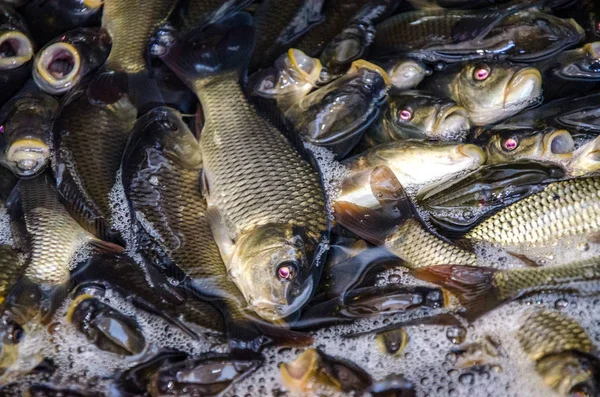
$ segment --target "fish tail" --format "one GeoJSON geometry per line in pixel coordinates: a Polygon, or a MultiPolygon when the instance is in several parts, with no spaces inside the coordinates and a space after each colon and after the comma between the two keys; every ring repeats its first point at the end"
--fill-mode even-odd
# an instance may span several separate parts
{"type": "Polygon", "coordinates": [[[439,265],[420,268],[412,270],[411,274],[417,278],[437,284],[449,291],[457,297],[461,304],[466,310],[465,316],[469,319],[474,319],[491,310],[503,303],[496,292],[494,282],[494,276],[498,271],[497,269],[480,267],[453,265],[439,265]]]}
{"type": "Polygon", "coordinates": [[[199,81],[209,80],[213,77],[226,73],[236,71],[240,77],[245,73],[254,45],[255,30],[252,24],[252,18],[248,13],[241,12],[233,15],[227,19],[201,30],[197,29],[187,34],[170,45],[161,59],[177,75],[192,88],[197,88],[199,81]]]}

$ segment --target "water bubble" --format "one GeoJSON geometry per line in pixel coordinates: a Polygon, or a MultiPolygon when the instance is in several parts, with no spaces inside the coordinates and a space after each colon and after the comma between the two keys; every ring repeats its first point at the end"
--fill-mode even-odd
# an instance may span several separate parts
{"type": "Polygon", "coordinates": [[[446,336],[450,342],[456,345],[462,344],[465,340],[467,334],[467,330],[464,327],[460,326],[452,326],[454,327],[449,327],[446,332],[446,336]]]}
{"type": "Polygon", "coordinates": [[[564,299],[558,299],[555,303],[555,308],[558,309],[563,309],[567,307],[568,305],[568,301],[564,299]]]}
{"type": "Polygon", "coordinates": [[[468,385],[473,385],[475,381],[475,378],[473,374],[471,373],[464,373],[459,376],[459,379],[458,379],[461,384],[468,385]]]}

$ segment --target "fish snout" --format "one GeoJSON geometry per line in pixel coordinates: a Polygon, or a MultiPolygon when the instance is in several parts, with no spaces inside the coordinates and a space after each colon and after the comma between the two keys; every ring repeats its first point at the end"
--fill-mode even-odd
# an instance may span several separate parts
{"type": "Polygon", "coordinates": [[[457,150],[462,156],[473,159],[476,163],[481,164],[485,163],[486,157],[485,153],[479,146],[471,144],[463,144],[458,146],[457,150]]]}
{"type": "Polygon", "coordinates": [[[572,154],[574,150],[575,146],[574,140],[569,132],[565,130],[558,130],[549,134],[544,137],[544,147],[545,151],[554,154],[561,155],[565,155],[572,154]]]}
{"type": "Polygon", "coordinates": [[[73,45],[62,42],[58,42],[49,46],[36,56],[33,72],[33,77],[37,85],[48,93],[55,94],[59,94],[65,92],[79,81],[81,77],[81,57],[78,50],[73,45]]]}
{"type": "Polygon", "coordinates": [[[526,67],[515,73],[508,84],[505,96],[504,104],[505,108],[515,104],[519,104],[536,99],[541,96],[542,84],[542,78],[540,73],[536,68],[526,67]]]}
{"type": "Polygon", "coordinates": [[[452,137],[458,136],[462,132],[468,131],[471,127],[471,123],[466,109],[460,106],[452,106],[442,111],[436,123],[436,133],[440,135],[446,135],[450,133],[452,137]]]}
{"type": "Polygon", "coordinates": [[[9,31],[0,35],[0,69],[14,69],[19,67],[28,62],[33,56],[33,45],[30,39],[24,34],[18,31],[9,31]]]}
{"type": "Polygon", "coordinates": [[[33,139],[20,139],[13,143],[9,148],[6,155],[6,160],[13,166],[13,170],[18,176],[27,177],[35,175],[42,171],[48,163],[50,152],[49,146],[41,140],[31,138],[33,139]]]}

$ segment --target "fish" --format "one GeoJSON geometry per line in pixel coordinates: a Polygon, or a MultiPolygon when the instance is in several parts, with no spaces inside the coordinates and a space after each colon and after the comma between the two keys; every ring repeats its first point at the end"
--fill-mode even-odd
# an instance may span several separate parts
{"type": "Polygon", "coordinates": [[[431,71],[421,61],[410,59],[403,59],[401,60],[393,60],[383,63],[382,67],[386,70],[391,82],[392,88],[390,90],[399,92],[416,88],[431,71]]]}
{"type": "Polygon", "coordinates": [[[403,260],[402,266],[412,269],[431,266],[442,263],[459,263],[466,266],[474,266],[478,264],[476,255],[470,250],[464,249],[454,244],[447,239],[432,232],[423,222],[415,210],[403,187],[390,168],[385,166],[381,166],[374,169],[370,176],[369,185],[363,191],[369,190],[370,197],[368,201],[361,197],[349,197],[350,202],[338,197],[334,204],[334,213],[336,221],[357,235],[374,244],[385,247],[388,251],[403,260]]]}
{"type": "Polygon", "coordinates": [[[73,324],[78,332],[82,333],[87,339],[101,350],[110,352],[115,354],[128,356],[140,354],[146,348],[146,341],[135,319],[125,315],[91,295],[82,294],[75,297],[70,304],[66,316],[67,322],[73,324]]]}
{"type": "Polygon", "coordinates": [[[378,346],[380,350],[383,354],[390,355],[396,357],[400,356],[403,352],[406,346],[409,341],[409,337],[405,330],[401,328],[392,330],[386,331],[381,332],[376,335],[376,339],[378,346]]]}
{"type": "Polygon", "coordinates": [[[323,266],[319,266],[322,239],[328,235],[329,223],[325,206],[325,196],[318,171],[309,163],[310,155],[303,156],[293,147],[280,130],[260,116],[244,96],[239,80],[244,73],[244,64],[250,55],[254,33],[247,14],[237,14],[227,21],[228,26],[215,25],[197,36],[175,42],[161,59],[195,91],[203,108],[205,122],[200,139],[203,162],[203,191],[207,201],[207,217],[217,244],[229,273],[250,306],[259,316],[269,321],[279,321],[295,313],[306,304],[315,289],[320,272],[323,266]],[[216,63],[215,55],[221,60],[218,67],[208,69],[203,65],[216,63]],[[263,194],[269,190],[268,199],[263,194]],[[253,164],[249,168],[241,164],[253,164]]]}
{"type": "Polygon", "coordinates": [[[19,177],[31,177],[43,172],[49,164],[51,155],[50,150],[52,142],[52,128],[60,103],[53,97],[40,90],[30,81],[21,91],[0,109],[0,118],[3,132],[0,138],[1,161],[19,177]]]}
{"type": "Polygon", "coordinates": [[[569,131],[562,129],[556,129],[551,127],[540,131],[528,129],[510,129],[498,131],[492,135],[486,145],[487,164],[496,164],[522,160],[536,160],[558,164],[564,164],[572,158],[575,147],[575,142],[569,131]]]}
{"type": "Polygon", "coordinates": [[[297,42],[299,38],[316,25],[323,22],[322,11],[324,0],[289,0],[285,1],[279,0],[266,0],[258,6],[254,15],[254,22],[256,29],[256,44],[249,65],[250,71],[255,70],[264,65],[268,65],[297,42]]]}
{"type": "Polygon", "coordinates": [[[208,24],[213,23],[244,8],[250,4],[252,0],[186,0],[181,2],[176,11],[179,21],[177,25],[180,34],[184,34],[195,28],[208,24]]]}
{"type": "Polygon", "coordinates": [[[100,240],[84,230],[71,216],[61,202],[52,177],[46,172],[32,179],[21,179],[13,191],[7,205],[11,219],[11,227],[18,247],[26,254],[23,274],[4,300],[9,307],[21,312],[20,305],[32,306],[19,319],[20,325],[41,312],[42,323],[47,322],[64,296],[69,279],[71,262],[75,260],[77,252],[84,247],[101,252],[123,252],[123,247],[100,240]]]}
{"type": "Polygon", "coordinates": [[[28,30],[22,17],[10,7],[5,5],[0,4],[0,40],[0,84],[3,88],[0,94],[0,106],[4,105],[12,96],[18,92],[30,76],[31,70],[31,61],[34,55],[34,44],[31,38],[28,30]]]}
{"type": "Polygon", "coordinates": [[[317,86],[321,74],[322,66],[319,59],[310,57],[299,50],[291,48],[285,53],[281,55],[275,62],[273,67],[266,68],[250,76],[248,86],[248,91],[250,91],[250,95],[275,100],[278,108],[283,112],[287,111],[291,106],[295,104],[317,86]]]}
{"type": "Polygon", "coordinates": [[[380,108],[385,99],[389,82],[387,75],[380,67],[362,60],[354,61],[347,73],[333,82],[316,90],[300,99],[285,111],[285,117],[293,126],[295,131],[306,141],[314,145],[328,148],[339,158],[345,157],[360,140],[365,130],[376,120],[380,113],[380,108]]]}
{"type": "Polygon", "coordinates": [[[547,292],[560,292],[586,296],[598,294],[598,290],[600,274],[600,260],[597,256],[590,259],[581,260],[562,265],[543,267],[530,267],[506,269],[502,270],[486,267],[476,267],[453,265],[438,265],[411,270],[411,274],[420,279],[434,283],[447,290],[457,297],[460,303],[466,310],[462,315],[471,320],[475,319],[505,303],[531,294],[547,292]]]}
{"type": "Polygon", "coordinates": [[[372,377],[353,363],[330,356],[315,348],[309,348],[294,360],[288,363],[281,363],[280,368],[281,376],[285,385],[294,391],[302,393],[316,394],[325,393],[329,394],[343,392],[348,393],[352,392],[360,395],[367,392],[373,383],[372,377]]]}
{"type": "Polygon", "coordinates": [[[598,149],[600,149],[600,139],[596,138],[584,144],[573,153],[573,156],[566,166],[569,175],[573,177],[577,177],[592,173],[600,170],[600,153],[598,149]]]}
{"type": "Polygon", "coordinates": [[[419,193],[415,200],[429,213],[429,220],[441,233],[450,237],[465,233],[482,220],[488,217],[497,211],[528,196],[544,189],[548,183],[554,182],[568,175],[560,165],[541,163],[529,161],[516,161],[512,162],[485,166],[459,178],[449,180],[419,193]]]}
{"type": "Polygon", "coordinates": [[[371,49],[373,58],[383,58],[397,56],[408,56],[431,62],[442,61],[448,63],[463,62],[467,60],[483,60],[492,58],[517,62],[530,62],[549,57],[580,42],[584,37],[584,29],[572,19],[562,19],[546,13],[535,10],[527,10],[527,3],[518,4],[493,10],[425,10],[402,13],[389,18],[376,26],[377,35],[371,49]]]}
{"type": "Polygon", "coordinates": [[[47,43],[36,55],[33,62],[33,79],[41,89],[52,95],[62,95],[78,84],[87,76],[103,65],[107,58],[110,50],[110,40],[96,28],[78,28],[70,31],[47,43]]]}
{"type": "Polygon", "coordinates": [[[544,190],[523,199],[505,208],[478,225],[466,234],[465,238],[471,241],[485,241],[498,245],[515,253],[526,255],[528,248],[537,247],[547,247],[560,240],[577,237],[583,237],[595,242],[595,233],[599,232],[597,219],[600,213],[600,204],[596,200],[600,186],[600,178],[596,177],[581,178],[555,182],[548,184],[544,190]]]}
{"type": "Polygon", "coordinates": [[[0,274],[0,304],[4,299],[5,297],[20,275],[23,268],[24,262],[23,256],[20,252],[9,245],[0,245],[0,266],[3,270],[0,274]]]}
{"type": "Polygon", "coordinates": [[[471,124],[467,110],[449,99],[440,97],[424,91],[410,90],[391,94],[388,98],[387,105],[380,123],[368,131],[365,137],[366,142],[371,146],[388,142],[409,139],[415,139],[433,141],[463,142],[470,130],[471,124]]]}
{"type": "Polygon", "coordinates": [[[459,105],[466,109],[473,125],[477,126],[495,123],[505,119],[541,102],[542,77],[539,71],[532,67],[521,65],[505,63],[468,63],[468,64],[449,67],[443,72],[435,74],[424,82],[422,88],[454,100],[459,105]]]}
{"type": "Polygon", "coordinates": [[[600,387],[598,381],[600,373],[600,362],[593,352],[594,348],[592,341],[583,327],[573,319],[560,312],[546,309],[539,309],[526,314],[521,321],[517,336],[520,346],[531,361],[535,362],[536,371],[543,379],[545,384],[562,396],[592,396],[598,394],[600,387]]]}

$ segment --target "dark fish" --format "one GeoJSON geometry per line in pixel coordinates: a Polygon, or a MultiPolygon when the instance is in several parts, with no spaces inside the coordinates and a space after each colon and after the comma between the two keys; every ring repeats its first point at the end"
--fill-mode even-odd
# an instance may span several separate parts
{"type": "Polygon", "coordinates": [[[461,62],[468,60],[496,58],[519,62],[529,62],[552,56],[562,50],[577,44],[584,36],[584,30],[572,19],[567,20],[537,11],[523,10],[524,4],[491,11],[430,10],[402,13],[390,18],[376,26],[377,33],[372,49],[373,55],[377,57],[403,56],[407,55],[428,61],[461,62]]]}
{"type": "Polygon", "coordinates": [[[14,11],[11,7],[0,4],[0,84],[3,88],[0,93],[0,106],[9,100],[23,85],[30,76],[31,70],[31,60],[34,55],[34,45],[31,40],[26,26],[21,16],[14,11]]]}
{"type": "Polygon", "coordinates": [[[59,102],[53,97],[40,90],[30,81],[21,91],[0,109],[0,121],[3,132],[0,136],[0,160],[19,177],[29,177],[37,175],[44,170],[50,161],[50,151],[52,136],[52,126],[58,110],[59,102]]]}
{"type": "Polygon", "coordinates": [[[430,216],[429,220],[435,225],[437,229],[449,235],[466,232],[482,220],[499,210],[530,195],[542,191],[549,182],[553,182],[564,177],[566,172],[560,166],[556,165],[525,161],[485,166],[458,179],[448,181],[441,184],[419,194],[417,200],[427,211],[430,216]]]}
{"type": "Polygon", "coordinates": [[[506,302],[534,293],[551,292],[565,292],[577,295],[594,295],[600,293],[600,258],[596,257],[588,260],[577,261],[564,265],[537,268],[532,267],[501,270],[492,268],[448,265],[433,266],[413,270],[412,273],[415,277],[438,284],[457,296],[461,304],[466,310],[465,314],[469,319],[474,319],[506,302]]]}
{"type": "Polygon", "coordinates": [[[177,11],[177,15],[180,20],[180,30],[185,32],[212,22],[213,23],[244,8],[252,2],[252,0],[183,0],[179,6],[177,11]]]}
{"type": "Polygon", "coordinates": [[[422,91],[404,91],[391,94],[388,99],[388,103],[380,123],[378,123],[365,134],[365,140],[372,146],[391,141],[411,139],[460,142],[464,141],[471,125],[467,110],[460,106],[450,99],[442,98],[430,93],[422,91]]]}
{"type": "Polygon", "coordinates": [[[295,392],[314,394],[318,392],[335,394],[340,392],[362,394],[368,391],[373,382],[372,378],[363,370],[354,364],[350,362],[332,357],[314,348],[309,348],[292,362],[280,364],[280,369],[282,378],[285,384],[295,392]]]}
{"type": "Polygon", "coordinates": [[[85,28],[79,28],[68,32],[47,43],[35,56],[33,70],[33,77],[37,85],[46,92],[56,95],[63,94],[77,85],[88,75],[101,66],[105,62],[110,50],[110,43],[107,36],[101,33],[99,29],[85,28]]]}
{"type": "Polygon", "coordinates": [[[557,311],[543,310],[537,310],[525,316],[521,321],[521,325],[517,333],[517,337],[523,350],[527,355],[529,359],[535,362],[536,371],[542,376],[544,382],[562,396],[596,396],[600,391],[600,361],[593,353],[594,347],[592,341],[583,328],[574,320],[557,311]]]}
{"type": "Polygon", "coordinates": [[[80,333],[84,334],[88,341],[96,345],[99,349],[121,355],[135,355],[141,353],[144,349],[146,345],[145,339],[134,318],[126,316],[93,296],[85,294],[81,294],[73,299],[69,307],[67,314],[67,321],[73,324],[80,333]]]}
{"type": "Polygon", "coordinates": [[[208,203],[207,215],[213,234],[230,275],[252,308],[262,317],[270,321],[278,321],[298,311],[312,295],[322,268],[318,263],[322,252],[321,240],[329,230],[323,190],[318,172],[296,151],[278,129],[260,116],[245,97],[239,83],[240,75],[244,74],[243,66],[250,53],[254,31],[249,25],[248,14],[238,14],[225,25],[215,25],[196,37],[190,37],[174,44],[163,59],[198,95],[204,112],[205,123],[200,139],[203,163],[203,188],[208,203]]]}
{"type": "Polygon", "coordinates": [[[249,70],[255,70],[262,66],[270,65],[275,59],[292,47],[300,37],[315,25],[323,21],[321,10],[323,6],[324,0],[265,0],[258,7],[255,13],[256,43],[249,65],[249,70]]]}
{"type": "Polygon", "coordinates": [[[364,132],[378,117],[389,86],[389,80],[385,71],[373,64],[360,60],[354,62],[348,73],[323,87],[318,89],[302,98],[285,111],[285,117],[294,127],[304,140],[314,145],[328,148],[339,158],[345,157],[361,139],[364,132]]]}
{"type": "Polygon", "coordinates": [[[38,46],[43,46],[51,40],[64,33],[75,28],[95,26],[99,25],[101,17],[104,0],[33,0],[19,10],[28,22],[28,25],[33,37],[38,46]]]}

